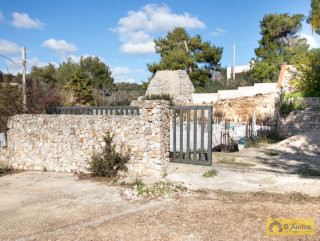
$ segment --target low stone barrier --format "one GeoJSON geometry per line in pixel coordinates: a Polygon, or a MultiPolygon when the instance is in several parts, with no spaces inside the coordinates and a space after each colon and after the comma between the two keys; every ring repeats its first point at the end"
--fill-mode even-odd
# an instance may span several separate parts
{"type": "Polygon", "coordinates": [[[106,144],[103,141],[103,137],[108,130],[113,137],[113,141],[116,147],[116,150],[125,154],[129,153],[131,157],[128,166],[128,175],[135,176],[146,176],[161,175],[167,168],[169,161],[169,106],[167,101],[146,100],[134,102],[140,107],[140,115],[131,116],[119,115],[111,115],[107,116],[97,115],[21,115],[16,115],[10,118],[8,125],[9,129],[7,135],[8,146],[6,152],[10,154],[5,159],[2,155],[2,159],[15,168],[30,170],[44,170],[59,172],[86,171],[90,160],[93,153],[101,150],[102,146],[106,144]]]}
{"type": "Polygon", "coordinates": [[[279,118],[278,123],[277,130],[279,135],[286,138],[299,134],[306,131],[315,130],[320,130],[320,110],[300,110],[302,111],[297,110],[292,112],[287,116],[279,118]]]}
{"type": "Polygon", "coordinates": [[[277,125],[277,131],[280,136],[287,138],[301,133],[307,131],[316,130],[320,129],[320,97],[302,97],[300,98],[296,98],[299,102],[304,101],[306,106],[306,110],[297,110],[292,112],[286,116],[278,114],[277,125]]]}

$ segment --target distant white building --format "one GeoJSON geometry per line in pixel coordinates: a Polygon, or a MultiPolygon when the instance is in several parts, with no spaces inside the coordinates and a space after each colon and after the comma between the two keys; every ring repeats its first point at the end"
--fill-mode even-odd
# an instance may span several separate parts
{"type": "MultiPolygon", "coordinates": [[[[235,73],[239,73],[249,71],[250,69],[250,65],[246,65],[244,66],[235,66],[235,73]]],[[[227,67],[227,79],[228,79],[232,78],[233,68],[234,67],[227,67]]]]}

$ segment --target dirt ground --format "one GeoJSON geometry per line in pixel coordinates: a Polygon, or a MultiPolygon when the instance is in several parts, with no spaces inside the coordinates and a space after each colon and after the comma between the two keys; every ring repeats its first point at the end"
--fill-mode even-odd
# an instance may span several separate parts
{"type": "MultiPolygon", "coordinates": [[[[233,192],[205,189],[198,189],[184,191],[173,198],[146,198],[139,200],[132,200],[124,198],[122,194],[125,188],[120,185],[113,185],[99,182],[85,181],[78,181],[76,177],[70,174],[41,172],[23,172],[0,177],[0,240],[7,240],[320,240],[320,196],[313,197],[297,194],[291,194],[283,195],[264,192],[233,192]],[[315,220],[315,236],[266,236],[266,218],[302,218],[315,220]]],[[[207,182],[208,178],[203,178],[203,182],[207,182]]]]}

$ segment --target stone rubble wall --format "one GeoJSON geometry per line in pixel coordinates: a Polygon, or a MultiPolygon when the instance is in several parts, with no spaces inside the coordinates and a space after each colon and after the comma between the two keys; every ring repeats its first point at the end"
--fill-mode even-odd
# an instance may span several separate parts
{"type": "Polygon", "coordinates": [[[113,141],[116,147],[116,150],[125,154],[130,153],[130,160],[128,166],[128,176],[144,176],[163,175],[169,162],[169,106],[167,101],[138,101],[134,104],[140,106],[140,115],[109,116],[95,115],[15,115],[9,121],[8,125],[9,129],[7,133],[8,147],[6,151],[10,153],[8,158],[1,157],[9,164],[15,168],[29,170],[45,170],[58,172],[87,171],[89,161],[93,153],[100,151],[105,144],[102,137],[109,131],[113,137],[113,141]]]}
{"type": "Polygon", "coordinates": [[[237,123],[238,122],[246,122],[250,120],[255,112],[256,119],[258,123],[264,122],[269,124],[267,125],[276,125],[276,100],[278,95],[276,92],[271,94],[258,95],[247,97],[236,98],[230,99],[222,99],[211,103],[203,104],[201,105],[209,106],[213,106],[213,119],[217,118],[237,123]]]}
{"type": "Polygon", "coordinates": [[[292,136],[297,135],[306,131],[315,130],[320,130],[320,110],[304,110],[300,111],[298,110],[290,113],[288,116],[279,118],[277,129],[279,135],[285,138],[288,138],[292,136]]]}
{"type": "Polygon", "coordinates": [[[277,130],[279,135],[283,137],[288,138],[292,136],[297,135],[306,131],[320,130],[320,97],[300,97],[302,98],[297,98],[299,101],[303,99],[306,105],[306,110],[299,110],[291,112],[288,116],[282,116],[278,115],[277,126],[277,130]]]}
{"type": "Polygon", "coordinates": [[[146,95],[158,95],[167,94],[173,97],[190,96],[191,99],[191,94],[195,91],[194,87],[190,79],[185,70],[164,70],[162,71],[157,71],[155,75],[150,82],[146,91],[146,95]]]}
{"type": "Polygon", "coordinates": [[[306,106],[306,108],[313,110],[320,110],[320,97],[300,97],[296,99],[299,101],[303,100],[305,102],[306,106]]]}

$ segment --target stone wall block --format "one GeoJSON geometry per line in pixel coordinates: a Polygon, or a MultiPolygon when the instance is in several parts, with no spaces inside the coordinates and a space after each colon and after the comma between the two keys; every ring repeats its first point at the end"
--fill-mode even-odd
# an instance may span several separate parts
{"type": "Polygon", "coordinates": [[[169,161],[168,155],[169,151],[169,106],[167,101],[148,100],[146,101],[139,101],[132,104],[140,107],[140,115],[133,116],[69,115],[28,115],[24,114],[11,117],[8,123],[9,130],[7,131],[8,148],[1,151],[0,156],[0,162],[6,162],[15,167],[28,170],[42,170],[45,168],[49,171],[62,172],[85,171],[93,153],[102,149],[105,144],[103,141],[103,137],[108,130],[114,138],[114,144],[119,152],[130,153],[131,157],[128,165],[129,169],[128,175],[160,175],[159,169],[165,170],[168,165],[169,161]],[[158,168],[161,162],[162,167],[158,168]]]}

